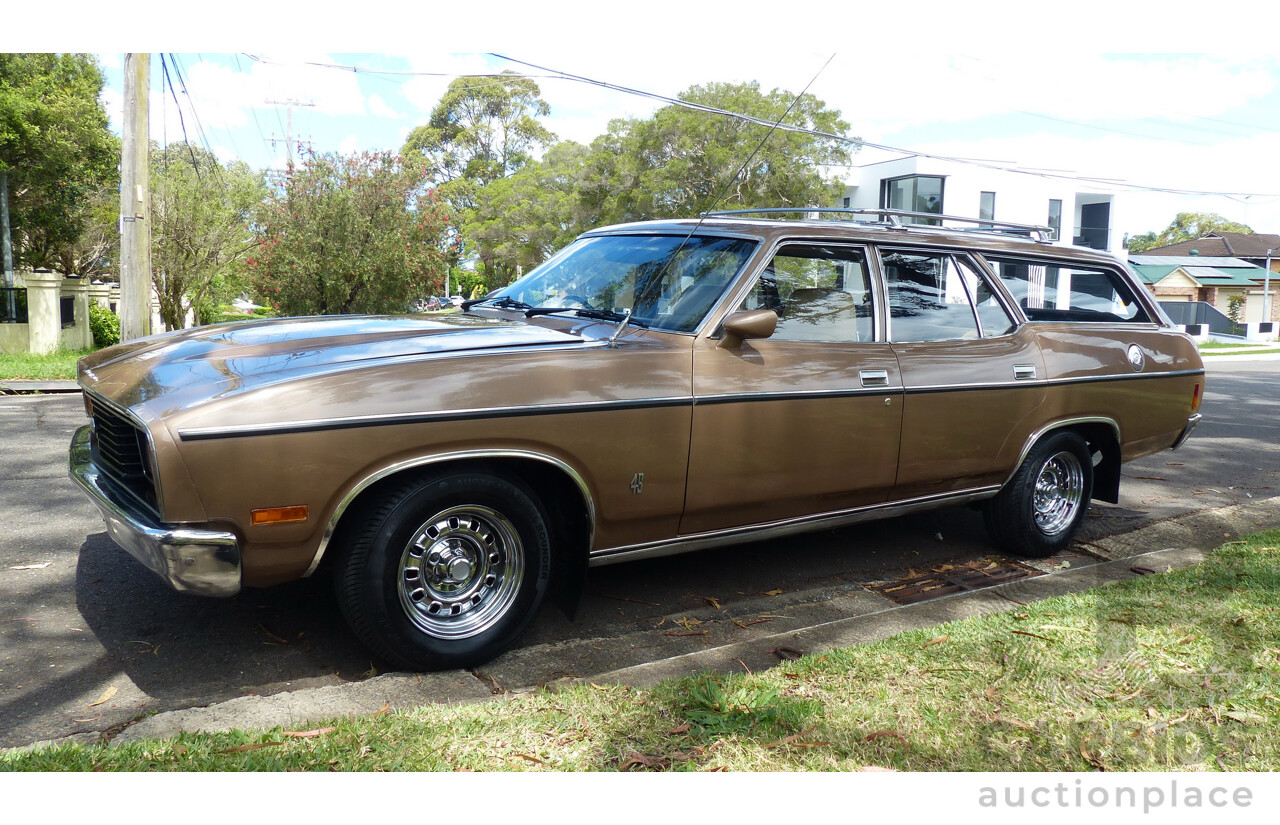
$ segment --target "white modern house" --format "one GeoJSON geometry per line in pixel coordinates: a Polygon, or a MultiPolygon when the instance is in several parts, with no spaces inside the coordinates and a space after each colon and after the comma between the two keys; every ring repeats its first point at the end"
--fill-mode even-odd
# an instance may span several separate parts
{"type": "Polygon", "coordinates": [[[1057,243],[1087,247],[1124,255],[1124,239],[1115,230],[1118,206],[1114,192],[1091,191],[1079,181],[1054,177],[1042,170],[1009,171],[1010,163],[966,163],[923,157],[907,157],[868,165],[854,170],[838,207],[913,211],[1051,227],[1056,231],[1057,243]]]}

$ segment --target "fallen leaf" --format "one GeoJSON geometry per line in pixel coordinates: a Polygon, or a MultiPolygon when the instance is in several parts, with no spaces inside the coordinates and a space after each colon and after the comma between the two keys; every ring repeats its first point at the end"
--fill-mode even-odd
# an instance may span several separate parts
{"type": "Polygon", "coordinates": [[[188,752],[188,748],[184,745],[180,744],[175,744],[172,749],[173,754],[181,756],[184,755],[188,752]]]}
{"type": "Polygon", "coordinates": [[[779,589],[773,589],[775,590],[766,591],[760,594],[766,596],[776,596],[782,594],[783,590],[779,589]]]}
{"type": "Polygon", "coordinates": [[[718,600],[712,597],[704,597],[704,601],[718,611],[723,609],[721,605],[718,600]]]}
{"type": "Polygon", "coordinates": [[[908,747],[908,742],[906,738],[897,732],[888,730],[881,730],[870,733],[863,737],[862,741],[867,742],[885,738],[891,738],[900,742],[904,747],[908,747]]]}
{"type": "Polygon", "coordinates": [[[530,755],[519,753],[513,755],[524,760],[541,765],[545,765],[546,762],[530,755]]]}
{"type": "Polygon", "coordinates": [[[1046,641],[1054,641],[1049,638],[1035,633],[1017,630],[1013,630],[1012,633],[1020,635],[1028,636],[1040,639],[1046,641]]]}
{"type": "Polygon", "coordinates": [[[327,727],[329,728],[315,729],[301,732],[291,731],[283,731],[282,735],[295,738],[311,738],[333,732],[338,729],[335,727],[327,727]]]}
{"type": "Polygon", "coordinates": [[[991,716],[987,719],[994,723],[1007,724],[1020,729],[1030,731],[1036,730],[1032,725],[1015,719],[997,716],[991,716]]]}
{"type": "Polygon", "coordinates": [[[770,653],[783,660],[793,661],[803,657],[805,652],[789,647],[781,646],[770,650],[770,653]]]}
{"type": "Polygon", "coordinates": [[[283,741],[275,741],[273,742],[265,742],[240,746],[233,748],[217,751],[217,753],[224,754],[247,752],[267,747],[283,745],[283,741]]]}
{"type": "Polygon", "coordinates": [[[691,723],[685,723],[675,728],[666,732],[670,735],[676,735],[684,733],[691,729],[691,723]]]}
{"type": "Polygon", "coordinates": [[[865,772],[898,772],[897,769],[881,766],[861,766],[858,771],[865,772]]]}
{"type": "Polygon", "coordinates": [[[391,705],[389,701],[387,701],[382,709],[371,715],[374,716],[378,716],[383,715],[389,712],[391,705]]]}
{"type": "Polygon", "coordinates": [[[290,644],[289,640],[284,638],[273,632],[264,625],[260,623],[259,628],[272,639],[279,644],[286,645],[290,644]]]}
{"type": "Polygon", "coordinates": [[[945,634],[936,637],[924,644],[920,646],[920,649],[943,643],[949,640],[949,634],[945,634]]]}
{"type": "Polygon", "coordinates": [[[98,699],[88,704],[87,707],[94,707],[104,704],[117,694],[117,686],[109,686],[98,699]]]}
{"type": "Polygon", "coordinates": [[[662,757],[651,757],[635,752],[628,754],[628,759],[620,767],[621,770],[628,770],[634,767],[640,767],[654,769],[664,769],[670,766],[670,761],[662,757]]]}
{"type": "Polygon", "coordinates": [[[776,741],[764,744],[763,747],[768,748],[772,748],[786,746],[802,748],[820,747],[829,745],[829,742],[809,742],[801,741],[803,737],[812,732],[811,730],[805,730],[776,741]]]}
{"type": "Polygon", "coordinates": [[[44,562],[46,563],[41,563],[13,566],[8,569],[16,571],[42,569],[51,566],[52,562],[44,562]]]}

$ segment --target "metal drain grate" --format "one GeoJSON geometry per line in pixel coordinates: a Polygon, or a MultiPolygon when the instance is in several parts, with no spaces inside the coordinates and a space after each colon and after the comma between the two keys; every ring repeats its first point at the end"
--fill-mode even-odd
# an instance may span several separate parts
{"type": "Polygon", "coordinates": [[[952,567],[891,582],[866,583],[865,587],[899,604],[911,604],[956,593],[981,589],[1028,577],[1041,575],[1040,571],[1013,562],[986,559],[967,565],[952,567]]]}

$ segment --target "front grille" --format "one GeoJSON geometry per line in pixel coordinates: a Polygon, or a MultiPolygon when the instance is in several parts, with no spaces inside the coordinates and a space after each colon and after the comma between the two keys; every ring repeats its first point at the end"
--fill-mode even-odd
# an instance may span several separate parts
{"type": "Polygon", "coordinates": [[[91,455],[101,477],[113,487],[145,506],[153,514],[158,515],[158,506],[148,441],[145,433],[128,418],[93,398],[92,407],[91,455]]]}

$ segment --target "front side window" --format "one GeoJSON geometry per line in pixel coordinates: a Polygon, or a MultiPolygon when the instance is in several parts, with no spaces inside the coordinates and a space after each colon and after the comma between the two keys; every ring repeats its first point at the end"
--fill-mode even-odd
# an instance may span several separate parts
{"type": "Polygon", "coordinates": [[[488,298],[485,303],[518,302],[521,308],[559,308],[620,313],[629,309],[633,320],[648,327],[679,332],[693,332],[739,272],[756,247],[756,241],[708,236],[687,237],[679,235],[610,235],[579,239],[556,256],[506,288],[488,298]]]}
{"type": "Polygon", "coordinates": [[[886,251],[882,258],[890,310],[890,337],[893,342],[918,342],[965,339],[1003,335],[1013,330],[1014,322],[973,265],[962,256],[941,252],[886,251]]]}
{"type": "Polygon", "coordinates": [[[1000,256],[988,256],[989,263],[1031,321],[1059,321],[1145,322],[1150,320],[1128,285],[1117,272],[1099,268],[1081,267],[1000,256]]]}
{"type": "Polygon", "coordinates": [[[865,342],[874,340],[873,304],[865,253],[861,249],[817,244],[789,244],[781,248],[766,268],[741,306],[741,310],[770,309],[777,313],[779,318],[772,341],[865,342]]]}

